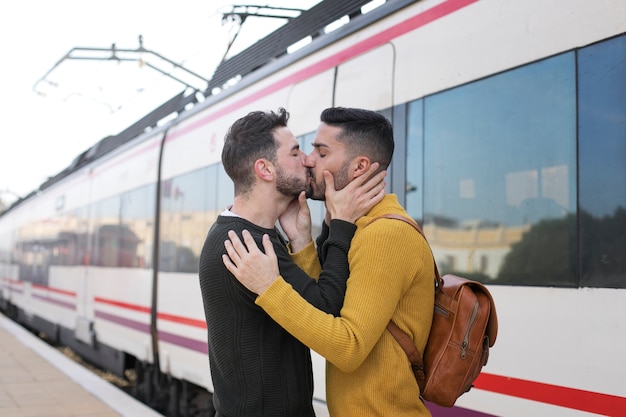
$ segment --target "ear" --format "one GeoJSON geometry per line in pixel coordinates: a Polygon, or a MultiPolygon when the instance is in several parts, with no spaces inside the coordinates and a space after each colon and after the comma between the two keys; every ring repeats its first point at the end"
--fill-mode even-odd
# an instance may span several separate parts
{"type": "Polygon", "coordinates": [[[371,163],[370,159],[366,156],[359,156],[355,158],[354,165],[354,178],[358,177],[364,174],[369,168],[371,164],[371,163]]]}
{"type": "Polygon", "coordinates": [[[254,168],[256,176],[265,181],[273,181],[274,171],[275,167],[269,160],[262,158],[256,160],[254,164],[254,168]]]}

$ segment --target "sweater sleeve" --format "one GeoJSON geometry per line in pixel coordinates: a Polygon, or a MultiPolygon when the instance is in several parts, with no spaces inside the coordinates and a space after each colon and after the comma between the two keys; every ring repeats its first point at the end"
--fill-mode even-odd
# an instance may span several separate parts
{"type": "Polygon", "coordinates": [[[344,304],[339,318],[326,314],[308,303],[282,279],[276,280],[256,301],[272,318],[302,342],[320,354],[344,372],[354,371],[366,358],[378,340],[395,311],[402,295],[413,282],[416,276],[432,277],[432,256],[425,240],[408,225],[402,222],[382,219],[373,223],[365,229],[358,230],[353,240],[349,258],[350,272],[344,304]]]}
{"type": "Polygon", "coordinates": [[[302,250],[296,253],[291,253],[292,258],[296,264],[310,275],[317,278],[322,273],[322,264],[327,273],[330,268],[343,270],[342,276],[347,280],[349,273],[348,254],[351,244],[351,240],[357,227],[352,223],[341,220],[334,219],[330,221],[331,228],[324,223],[323,230],[317,240],[317,250],[312,242],[302,250]]]}
{"type": "Polygon", "coordinates": [[[320,235],[317,237],[316,242],[318,252],[318,256],[321,260],[321,249],[323,245],[323,244],[329,236],[329,226],[324,220],[322,223],[322,229],[320,235]]]}
{"type": "Polygon", "coordinates": [[[280,274],[293,288],[299,294],[310,303],[325,312],[334,315],[338,315],[342,307],[346,288],[346,282],[350,274],[348,255],[352,238],[356,229],[354,224],[334,219],[331,223],[331,232],[325,244],[326,259],[323,263],[321,273],[314,247],[310,244],[302,251],[307,253],[290,255],[284,245],[284,250],[277,251],[280,274]],[[316,281],[310,278],[316,278],[315,272],[319,277],[316,281]]]}
{"type": "Polygon", "coordinates": [[[317,255],[317,251],[315,245],[312,240],[305,248],[298,252],[294,253],[290,253],[293,260],[303,271],[311,277],[317,280],[321,272],[321,265],[319,259],[317,255]]]}

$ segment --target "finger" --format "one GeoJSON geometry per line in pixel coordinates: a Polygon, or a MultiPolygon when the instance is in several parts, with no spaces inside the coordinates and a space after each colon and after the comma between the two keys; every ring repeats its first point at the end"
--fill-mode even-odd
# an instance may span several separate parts
{"type": "Polygon", "coordinates": [[[326,192],[327,192],[331,191],[329,190],[336,191],[334,183],[334,178],[332,174],[328,171],[324,171],[323,174],[326,188],[326,192]]]}
{"type": "Polygon", "coordinates": [[[373,162],[364,173],[355,179],[356,183],[356,185],[361,185],[367,183],[370,179],[371,175],[378,169],[380,165],[378,162],[373,162]]]}
{"type": "Polygon", "coordinates": [[[238,252],[237,251],[233,246],[231,241],[227,239],[224,243],[224,244],[227,254],[226,256],[230,259],[228,260],[235,265],[239,265],[241,259],[238,252]]]}
{"type": "MultiPolygon", "coordinates": [[[[364,183],[363,188],[367,191],[373,191],[378,192],[381,187],[383,188],[386,186],[386,182],[384,180],[387,174],[386,169],[377,173],[371,177],[364,183]]],[[[368,174],[361,176],[364,177],[368,174]]]]}
{"type": "Polygon", "coordinates": [[[302,213],[306,213],[305,214],[309,212],[309,209],[307,201],[306,192],[302,191],[304,192],[301,192],[298,198],[299,205],[299,209],[302,213]]]}
{"type": "Polygon", "coordinates": [[[367,182],[364,187],[372,187],[367,191],[374,194],[379,193],[380,189],[384,189],[387,185],[385,179],[386,175],[386,171],[382,171],[378,173],[367,182]]]}
{"type": "Polygon", "coordinates": [[[238,270],[236,266],[231,260],[228,255],[224,254],[223,253],[222,258],[223,263],[229,272],[235,276],[237,275],[238,270]]]}
{"type": "Polygon", "coordinates": [[[272,259],[276,258],[276,256],[273,245],[270,239],[268,234],[264,234],[262,240],[263,245],[265,253],[270,259],[272,259]]]}
{"type": "Polygon", "coordinates": [[[306,192],[304,191],[302,191],[299,195],[298,197],[298,201],[301,207],[304,205],[307,205],[306,199],[307,200],[306,196],[306,192]]]}
{"type": "Polygon", "coordinates": [[[234,249],[237,253],[238,254],[243,254],[247,253],[246,247],[244,245],[239,237],[236,233],[235,231],[231,230],[228,232],[229,240],[230,238],[230,243],[234,249]]]}
{"type": "Polygon", "coordinates": [[[381,164],[377,162],[373,162],[369,167],[366,172],[366,173],[371,174],[375,172],[375,171],[379,169],[380,165],[381,164]]]}
{"type": "Polygon", "coordinates": [[[378,193],[371,198],[371,200],[374,204],[374,205],[381,201],[385,196],[386,195],[386,191],[384,187],[382,187],[378,192],[378,193]]]}
{"type": "Polygon", "coordinates": [[[260,252],[256,242],[255,243],[254,239],[248,230],[243,230],[242,233],[243,238],[247,249],[249,253],[256,252],[260,252]]]}

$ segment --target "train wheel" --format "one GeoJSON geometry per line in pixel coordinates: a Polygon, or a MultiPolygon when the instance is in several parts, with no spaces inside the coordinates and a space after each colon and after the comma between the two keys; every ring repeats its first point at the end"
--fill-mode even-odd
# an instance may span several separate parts
{"type": "Polygon", "coordinates": [[[181,393],[182,389],[180,381],[173,378],[169,379],[169,400],[167,408],[168,412],[168,417],[181,417],[181,393]]]}

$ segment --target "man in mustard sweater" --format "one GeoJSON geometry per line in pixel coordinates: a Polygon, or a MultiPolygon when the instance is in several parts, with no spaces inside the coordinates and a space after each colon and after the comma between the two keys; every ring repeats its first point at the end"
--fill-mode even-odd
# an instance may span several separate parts
{"type": "MultiPolygon", "coordinates": [[[[275,225],[282,212],[298,214],[300,205],[308,214],[304,192],[310,189],[311,180],[305,163],[306,155],[300,149],[298,141],[287,126],[289,114],[282,108],[277,112],[254,111],[234,122],[226,135],[222,155],[224,169],[234,182],[235,194],[233,204],[219,215],[208,233],[199,261],[199,279],[207,326],[208,353],[213,387],[213,404],[219,417],[315,417],[312,401],[313,391],[313,375],[309,349],[274,321],[254,303],[256,296],[244,287],[231,275],[222,262],[229,231],[246,232],[249,237],[261,241],[263,235],[270,236],[282,273],[291,287],[298,291],[308,302],[331,315],[339,315],[345,292],[345,282],[349,274],[347,255],[356,226],[353,222],[383,199],[385,192],[384,172],[377,173],[362,188],[359,179],[337,193],[329,182],[327,201],[334,201],[330,216],[330,235],[322,247],[327,262],[319,263],[310,234],[310,218],[303,232],[298,232],[298,216],[283,219],[283,227],[292,235],[303,234],[303,241],[291,240],[289,248],[275,225]],[[306,272],[295,263],[288,249],[310,254],[306,272]]],[[[373,165],[370,174],[377,169],[373,165]]]]}
{"type": "MultiPolygon", "coordinates": [[[[410,336],[422,355],[429,335],[434,307],[434,266],[432,254],[426,240],[407,223],[393,219],[383,218],[369,224],[376,217],[385,214],[395,214],[410,218],[393,194],[389,194],[355,223],[357,227],[348,254],[350,272],[343,306],[339,317],[324,313],[307,302],[280,275],[269,239],[263,238],[264,254],[245,232],[243,244],[234,234],[225,244],[229,257],[224,257],[224,263],[231,273],[250,290],[258,295],[255,303],[261,307],[278,323],[306,345],[327,358],[327,401],[331,417],[392,416],[430,416],[429,411],[419,397],[419,390],[406,355],[398,343],[385,328],[391,319],[410,336]]],[[[305,162],[314,174],[313,198],[322,199],[324,195],[324,170],[334,175],[335,189],[340,190],[353,180],[365,173],[372,163],[379,162],[381,170],[388,168],[393,152],[393,132],[390,122],[379,113],[358,109],[331,108],[324,111],[313,143],[314,149],[305,162]]],[[[296,263],[306,266],[310,253],[292,255],[296,263]]],[[[324,241],[329,229],[325,223],[317,245],[324,241]]]]}

